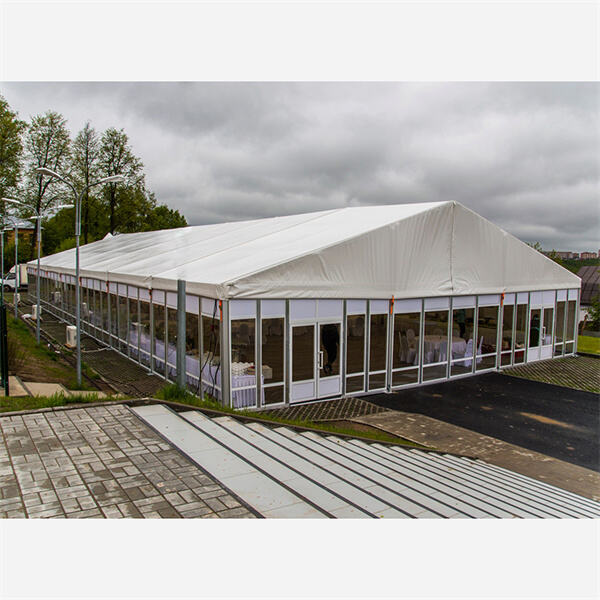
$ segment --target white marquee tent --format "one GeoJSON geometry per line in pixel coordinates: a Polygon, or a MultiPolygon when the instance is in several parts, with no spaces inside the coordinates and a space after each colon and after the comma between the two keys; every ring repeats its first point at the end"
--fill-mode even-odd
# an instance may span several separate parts
{"type": "MultiPolygon", "coordinates": [[[[456,202],[366,207],[351,207],[298,215],[114,236],[82,247],[81,254],[81,276],[151,288],[176,290],[178,279],[185,280],[187,292],[214,298],[407,298],[580,287],[579,278],[493,224],[456,202]]],[[[63,273],[74,274],[74,249],[42,259],[42,266],[63,273]]]]}
{"type": "MultiPolygon", "coordinates": [[[[256,407],[373,392],[388,392],[404,387],[470,375],[530,361],[573,354],[576,350],[576,318],[580,278],[457,202],[346,208],[274,218],[111,236],[80,248],[82,303],[85,332],[159,374],[208,393],[235,407],[256,407]]],[[[42,259],[41,292],[45,308],[67,322],[74,321],[75,251],[69,250],[42,259]]],[[[28,265],[31,276],[36,274],[34,261],[28,265]]]]}

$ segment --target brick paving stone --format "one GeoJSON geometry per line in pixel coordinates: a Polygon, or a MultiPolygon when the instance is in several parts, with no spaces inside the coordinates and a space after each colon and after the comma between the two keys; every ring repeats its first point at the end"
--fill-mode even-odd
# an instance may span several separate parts
{"type": "Polygon", "coordinates": [[[600,359],[580,356],[557,359],[552,359],[525,364],[504,369],[503,373],[513,376],[575,389],[596,393],[600,393],[600,359]]]}
{"type": "Polygon", "coordinates": [[[286,419],[315,422],[319,421],[342,420],[351,419],[356,417],[379,413],[387,409],[375,405],[363,399],[356,397],[348,397],[334,400],[310,403],[297,406],[286,407],[262,412],[263,415],[286,419]]]}
{"type": "Polygon", "coordinates": [[[220,485],[152,431],[122,403],[107,406],[75,408],[58,411],[38,411],[24,415],[3,414],[0,419],[0,518],[178,518],[254,516],[220,485]]]}

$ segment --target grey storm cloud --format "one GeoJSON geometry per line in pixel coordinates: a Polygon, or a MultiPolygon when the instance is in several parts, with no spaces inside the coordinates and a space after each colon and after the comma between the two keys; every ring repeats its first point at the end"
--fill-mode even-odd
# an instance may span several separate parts
{"type": "Polygon", "coordinates": [[[192,224],[198,224],[295,213],[352,205],[458,200],[525,241],[540,241],[545,248],[582,250],[599,248],[600,134],[600,86],[595,83],[208,83],[5,83],[0,92],[23,119],[52,108],[65,115],[73,135],[89,120],[99,131],[111,126],[126,129],[135,152],[145,163],[148,183],[160,201],[181,210],[192,224]]]}

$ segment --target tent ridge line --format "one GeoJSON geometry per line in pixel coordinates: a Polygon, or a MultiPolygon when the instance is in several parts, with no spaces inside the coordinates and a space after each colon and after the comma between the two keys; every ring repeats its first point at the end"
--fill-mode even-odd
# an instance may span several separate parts
{"type": "MultiPolygon", "coordinates": [[[[290,264],[314,254],[314,255],[328,249],[345,244],[359,238],[364,235],[371,234],[377,231],[398,223],[402,221],[407,221],[432,211],[444,208],[453,201],[448,201],[439,203],[427,203],[437,205],[425,210],[414,214],[404,218],[395,220],[373,228],[367,231],[363,231],[339,241],[334,242],[308,251],[295,257],[290,260],[282,260],[266,268],[248,272],[228,281],[222,283],[224,285],[230,285],[259,273],[265,273],[287,263],[290,264]]],[[[418,205],[423,203],[414,203],[418,205]]]]}
{"type": "MultiPolygon", "coordinates": [[[[205,259],[209,257],[213,257],[244,245],[255,241],[259,239],[263,239],[311,222],[329,215],[334,212],[344,211],[346,207],[342,208],[324,211],[320,211],[313,217],[301,223],[296,223],[283,228],[274,232],[271,232],[237,244],[234,244],[226,248],[221,249],[215,252],[207,254],[189,261],[184,262],[168,271],[153,274],[158,276],[178,268],[182,266],[194,263],[205,259]]],[[[248,223],[263,221],[260,219],[252,221],[245,221],[248,223]]],[[[226,281],[221,285],[227,285],[226,281]]],[[[297,216],[295,215],[286,215],[289,216],[297,216]]]]}

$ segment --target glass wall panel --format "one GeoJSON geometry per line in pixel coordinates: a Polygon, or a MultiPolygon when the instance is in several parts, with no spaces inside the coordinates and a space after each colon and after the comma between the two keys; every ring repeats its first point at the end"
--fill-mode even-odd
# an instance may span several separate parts
{"type": "Polygon", "coordinates": [[[386,356],[387,334],[387,314],[373,314],[370,319],[369,369],[369,390],[380,389],[384,388],[386,384],[386,356]]]}
{"type": "Polygon", "coordinates": [[[418,383],[419,350],[419,339],[421,316],[421,312],[414,312],[410,313],[394,314],[392,374],[392,385],[394,386],[418,383]]]}
{"type": "Polygon", "coordinates": [[[150,364],[150,355],[152,346],[151,341],[150,314],[150,303],[146,301],[139,301],[140,313],[140,331],[139,335],[140,339],[140,358],[141,362],[149,366],[150,364]]]}
{"type": "Polygon", "coordinates": [[[348,315],[346,322],[346,371],[347,375],[346,384],[346,392],[364,391],[364,379],[363,375],[364,371],[365,347],[365,315],[361,314],[355,315],[348,315]]]}
{"type": "Polygon", "coordinates": [[[553,308],[544,308],[543,315],[542,344],[543,345],[548,346],[552,344],[553,336],[553,332],[554,312],[553,308]]]}
{"type": "Polygon", "coordinates": [[[478,308],[478,342],[476,356],[476,370],[482,370],[496,367],[496,361],[499,306],[485,306],[478,308]]]}
{"type": "Polygon", "coordinates": [[[363,374],[356,376],[350,376],[346,378],[346,393],[359,392],[364,391],[364,376],[363,374]]]}
{"type": "Polygon", "coordinates": [[[501,358],[501,365],[506,366],[510,365],[512,361],[513,331],[514,305],[504,305],[503,308],[502,335],[501,358]]]}
{"type": "Polygon", "coordinates": [[[554,353],[557,357],[563,354],[563,348],[565,325],[564,327],[565,315],[565,301],[559,301],[556,303],[555,322],[555,349],[554,353]]]}
{"type": "Polygon", "coordinates": [[[296,382],[310,380],[314,379],[315,375],[314,369],[315,365],[315,360],[314,356],[315,348],[315,325],[302,325],[298,326],[294,325],[292,329],[292,381],[296,382]]]}
{"type": "Polygon", "coordinates": [[[531,309],[530,314],[529,344],[528,344],[530,348],[534,348],[539,347],[540,343],[541,325],[540,321],[541,317],[541,309],[537,308],[535,309],[531,309]]]}
{"type": "Polygon", "coordinates": [[[176,358],[176,354],[178,335],[177,310],[173,308],[167,307],[167,357],[168,373],[169,377],[174,378],[176,377],[176,369],[177,365],[176,358]]]}
{"type": "Polygon", "coordinates": [[[138,310],[138,302],[137,298],[129,298],[129,350],[131,356],[137,359],[139,358],[138,346],[139,342],[140,328],[138,310]]]}
{"type": "Polygon", "coordinates": [[[518,304],[516,310],[515,335],[515,346],[513,362],[515,364],[523,363],[525,358],[525,345],[527,326],[527,304],[518,304]]]}
{"type": "Polygon", "coordinates": [[[186,312],[186,341],[185,345],[186,357],[186,382],[194,387],[194,389],[198,388],[200,369],[199,322],[199,318],[197,314],[186,312]]]}
{"type": "Polygon", "coordinates": [[[263,386],[264,404],[270,404],[284,402],[285,357],[285,318],[264,318],[262,321],[262,364],[263,386]]]}
{"type": "Polygon", "coordinates": [[[425,333],[423,341],[423,365],[437,365],[435,366],[423,366],[423,381],[446,378],[446,366],[448,359],[448,327],[449,311],[445,310],[439,311],[429,311],[425,313],[425,322],[424,327],[425,333]]]}
{"type": "Polygon", "coordinates": [[[118,309],[117,311],[118,303],[117,296],[113,293],[109,294],[110,308],[110,330],[112,339],[111,343],[114,347],[117,345],[118,331],[118,309]]]}
{"type": "Polygon", "coordinates": [[[472,308],[457,308],[452,310],[452,342],[450,375],[454,376],[467,374],[472,372],[473,368],[474,341],[473,339],[475,310],[473,306],[472,308]]]}
{"type": "Polygon", "coordinates": [[[257,387],[255,360],[255,341],[256,319],[250,318],[248,319],[236,319],[231,322],[231,359],[232,381],[232,390],[243,388],[251,388],[232,392],[233,407],[238,408],[252,406],[256,406],[256,385],[257,387]]]}
{"type": "MultiPolygon", "coordinates": [[[[570,300],[567,307],[567,323],[565,335],[565,341],[573,341],[575,338],[575,330],[576,322],[575,315],[576,305],[576,301],[570,300]]],[[[572,349],[569,351],[572,352],[572,349]]]]}
{"type": "Polygon", "coordinates": [[[158,372],[164,374],[165,370],[165,307],[161,304],[153,304],[154,336],[154,354],[155,358],[154,365],[154,369],[158,372]]]}
{"type": "Polygon", "coordinates": [[[220,357],[220,319],[202,315],[202,333],[203,345],[202,368],[202,379],[206,393],[215,398],[220,399],[221,382],[220,357]]]}
{"type": "Polygon", "coordinates": [[[118,296],[118,326],[119,348],[120,352],[126,353],[127,351],[128,321],[128,317],[127,298],[124,296],[118,296]]]}

